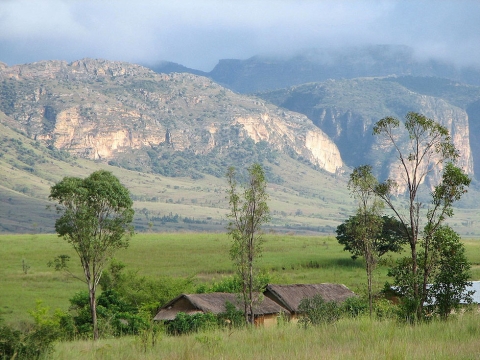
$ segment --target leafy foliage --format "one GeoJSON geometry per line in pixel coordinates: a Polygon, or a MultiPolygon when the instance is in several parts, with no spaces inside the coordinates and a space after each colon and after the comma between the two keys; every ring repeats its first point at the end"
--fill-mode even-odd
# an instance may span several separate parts
{"type": "Polygon", "coordinates": [[[231,303],[227,301],[225,304],[226,311],[217,315],[219,326],[227,326],[236,328],[240,328],[246,326],[244,312],[238,309],[231,303]]]}
{"type": "Polygon", "coordinates": [[[85,275],[85,281],[89,290],[94,339],[98,339],[98,331],[96,317],[96,290],[106,263],[117,249],[128,246],[128,237],[133,234],[132,222],[134,213],[133,204],[128,191],[112,173],[102,170],[93,173],[85,179],[66,177],[51,188],[50,199],[56,200],[58,204],[56,208],[58,213],[62,214],[60,218],[55,221],[55,228],[57,233],[73,246],[80,259],[85,275]]]}
{"type": "Polygon", "coordinates": [[[316,295],[311,298],[306,298],[302,299],[298,308],[301,316],[299,323],[306,328],[310,325],[316,326],[324,324],[330,324],[338,321],[341,315],[341,309],[335,301],[325,301],[320,295],[316,295]]]}
{"type": "Polygon", "coordinates": [[[413,290],[415,282],[426,285],[421,290],[425,298],[422,308],[422,316],[437,314],[443,319],[447,318],[453,310],[457,310],[462,303],[467,304],[471,301],[472,292],[468,292],[464,289],[471,284],[468,280],[470,276],[470,266],[465,255],[465,250],[457,233],[447,226],[443,225],[432,235],[429,244],[428,259],[426,255],[425,241],[422,241],[422,247],[417,259],[421,265],[416,274],[417,278],[413,279],[412,269],[412,261],[410,257],[405,257],[397,260],[396,266],[389,270],[389,276],[393,276],[396,291],[402,296],[399,311],[399,317],[412,323],[415,319],[416,309],[420,306],[413,290]]]}
{"type": "MultiPolygon", "coordinates": [[[[373,240],[373,246],[375,251],[378,255],[380,257],[384,255],[388,252],[392,252],[397,253],[402,251],[403,247],[407,242],[407,238],[404,230],[400,222],[394,217],[385,215],[381,217],[382,225],[382,229],[373,240]]],[[[337,234],[336,238],[340,244],[344,245],[344,251],[349,251],[352,255],[352,259],[356,259],[362,255],[360,250],[357,245],[355,237],[348,233],[347,229],[350,223],[355,221],[356,216],[352,216],[343,223],[337,226],[336,233],[337,234]]]]}
{"type": "Polygon", "coordinates": [[[175,335],[181,335],[208,329],[214,329],[217,325],[217,318],[214,314],[210,313],[198,313],[191,315],[186,314],[182,312],[179,312],[173,321],[169,321],[166,325],[166,330],[168,334],[175,335]]]}
{"type": "MultiPolygon", "coordinates": [[[[237,275],[223,278],[219,281],[214,281],[210,284],[203,284],[196,288],[196,292],[199,293],[220,292],[233,293],[241,293],[242,289],[242,282],[241,278],[237,275]]],[[[259,272],[256,277],[257,282],[259,286],[259,289],[265,289],[268,284],[270,283],[271,279],[270,275],[266,272],[259,272]]]]}
{"type": "Polygon", "coordinates": [[[436,269],[432,284],[429,290],[429,299],[428,303],[433,304],[437,312],[441,318],[447,318],[453,310],[458,310],[461,304],[468,304],[472,302],[473,291],[467,291],[464,289],[472,284],[469,280],[470,276],[470,265],[466,257],[464,245],[460,241],[459,235],[447,226],[442,226],[434,235],[433,241],[434,243],[433,247],[438,249],[436,269]]]}
{"type": "Polygon", "coordinates": [[[3,324],[3,319],[0,318],[0,359],[23,359],[27,360],[45,358],[54,351],[53,345],[56,340],[63,337],[61,331],[60,325],[65,314],[59,311],[52,315],[49,314],[49,308],[42,305],[41,302],[37,302],[35,310],[29,311],[34,319],[34,324],[30,324],[23,330],[17,330],[10,326],[3,324]]]}
{"type": "Polygon", "coordinates": [[[253,303],[258,301],[255,294],[261,290],[257,275],[258,271],[255,266],[255,263],[261,255],[263,238],[262,239],[261,227],[264,223],[268,222],[270,218],[269,209],[267,204],[268,196],[266,192],[266,181],[264,171],[260,164],[254,164],[248,168],[249,176],[248,183],[243,186],[243,194],[237,193],[237,182],[235,176],[235,169],[230,166],[227,176],[229,187],[229,203],[231,211],[228,216],[230,219],[227,229],[229,235],[233,241],[230,251],[230,256],[235,266],[236,271],[241,281],[241,293],[245,308],[245,320],[248,321],[248,316],[252,326],[254,321],[253,303]]]}
{"type": "MultiPolygon", "coordinates": [[[[151,320],[151,314],[142,312],[136,307],[128,303],[114,290],[108,290],[101,293],[98,297],[97,313],[99,325],[99,332],[102,337],[128,335],[135,335],[148,328],[151,320]]],[[[72,313],[71,318],[73,321],[72,328],[70,331],[71,339],[78,337],[87,338],[92,335],[93,326],[89,304],[89,296],[87,292],[80,292],[70,299],[71,305],[70,309],[72,313]]]]}
{"type": "Polygon", "coordinates": [[[342,307],[342,312],[349,317],[353,317],[354,318],[362,315],[367,313],[369,306],[368,302],[363,298],[358,296],[353,296],[348,298],[343,302],[342,307]]]}
{"type": "Polygon", "coordinates": [[[401,143],[400,121],[392,117],[386,117],[377,122],[373,128],[374,134],[381,136],[395,151],[399,160],[399,165],[404,181],[401,188],[394,180],[388,179],[374,187],[374,191],[396,215],[397,219],[401,222],[407,236],[411,252],[411,258],[400,260],[391,272],[395,279],[394,285],[399,288],[404,296],[405,316],[408,320],[421,320],[424,316],[424,306],[428,296],[428,284],[439,265],[436,261],[435,235],[447,218],[453,215],[453,203],[459,200],[466,190],[470,183],[468,176],[459,168],[454,165],[459,156],[447,129],[443,126],[421,114],[410,112],[405,117],[404,127],[408,138],[405,143],[401,143]],[[421,187],[425,185],[425,179],[435,171],[439,172],[443,170],[441,180],[433,189],[431,205],[427,211],[423,234],[420,234],[421,224],[421,210],[423,206],[419,197],[421,187]],[[401,189],[406,189],[408,202],[406,215],[394,200],[395,195],[401,189]]]}
{"type": "Polygon", "coordinates": [[[104,271],[100,284],[103,291],[112,291],[116,293],[121,300],[137,311],[145,311],[154,316],[159,307],[182,293],[194,292],[195,288],[193,278],[177,278],[162,276],[151,278],[144,276],[140,276],[137,271],[125,271],[125,264],[115,260],[111,262],[108,269],[104,271]]]}

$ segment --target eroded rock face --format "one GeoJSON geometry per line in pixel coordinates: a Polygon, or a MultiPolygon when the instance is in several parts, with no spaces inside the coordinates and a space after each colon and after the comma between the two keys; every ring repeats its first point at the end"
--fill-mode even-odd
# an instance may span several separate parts
{"type": "Polygon", "coordinates": [[[228,149],[229,145],[248,137],[256,142],[265,141],[278,150],[294,152],[329,172],[334,172],[343,165],[337,146],[304,115],[280,110],[272,105],[267,105],[258,99],[236,94],[203,77],[189,74],[157,74],[143,67],[126,63],[84,59],[69,64],[61,61],[48,61],[31,64],[0,68],[1,93],[4,99],[0,108],[8,117],[6,121],[8,125],[25,133],[32,138],[81,157],[104,160],[115,159],[118,154],[137,149],[167,144],[175,150],[190,150],[197,154],[207,153],[217,147],[228,149]]]}
{"type": "Polygon", "coordinates": [[[241,124],[250,138],[257,142],[262,140],[273,144],[280,149],[291,148],[298,154],[306,158],[314,164],[327,171],[333,173],[343,165],[339,151],[337,147],[330,138],[319,129],[311,126],[307,126],[300,124],[306,120],[298,115],[287,118],[281,118],[277,115],[270,116],[267,112],[255,117],[240,117],[236,118],[236,123],[241,124]]]}
{"type": "MultiPolygon", "coordinates": [[[[409,111],[420,113],[446,127],[460,155],[457,163],[468,175],[474,175],[474,164],[469,131],[469,116],[465,110],[441,98],[416,93],[394,82],[377,79],[352,79],[354,80],[330,81],[322,83],[307,84],[296,87],[261,94],[264,98],[282,106],[306,115],[333,140],[340,150],[343,160],[347,166],[353,167],[370,163],[381,179],[391,178],[403,185],[403,171],[399,166],[397,154],[391,144],[372,134],[374,124],[383,117],[392,116],[402,121],[409,111]]],[[[438,166],[426,179],[431,189],[438,181],[443,166],[438,166]]],[[[407,146],[408,138],[405,131],[398,134],[399,145],[407,146]]],[[[403,154],[408,153],[409,149],[403,148],[403,154]]],[[[400,187],[398,192],[403,192],[406,188],[400,187]]]]}

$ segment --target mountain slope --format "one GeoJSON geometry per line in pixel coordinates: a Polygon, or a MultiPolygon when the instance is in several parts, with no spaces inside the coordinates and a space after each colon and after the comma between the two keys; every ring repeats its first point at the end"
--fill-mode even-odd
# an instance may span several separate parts
{"type": "Polygon", "coordinates": [[[270,163],[274,162],[274,151],[301,156],[320,168],[332,173],[343,165],[335,144],[303,115],[284,111],[253,98],[236,94],[203,77],[187,74],[157,74],[141,66],[125,63],[86,59],[70,63],[57,61],[43,62],[0,69],[0,109],[8,116],[3,123],[50,147],[67,151],[73,155],[90,159],[104,161],[140,171],[151,171],[163,174],[198,177],[205,173],[222,176],[229,165],[244,165],[265,156],[270,163]],[[178,161],[171,161],[174,154],[178,161]]]}
{"type": "MultiPolygon", "coordinates": [[[[262,162],[267,172],[273,229],[280,230],[333,232],[336,225],[353,213],[354,204],[347,191],[348,169],[344,165],[372,163],[382,175],[390,175],[395,156],[381,149],[371,133],[372,123],[385,116],[403,117],[407,111],[418,111],[443,123],[451,132],[462,153],[462,166],[472,175],[475,168],[477,147],[471,129],[478,129],[480,108],[477,88],[435,80],[395,78],[369,78],[312,83],[276,91],[250,96],[235,94],[206,78],[188,74],[157,74],[141,66],[124,63],[85,59],[71,63],[51,61],[12,67],[0,65],[0,232],[53,231],[54,212],[45,210],[50,186],[67,175],[83,177],[100,168],[110,170],[129,188],[135,201],[137,231],[224,231],[227,208],[225,172],[231,164],[243,170],[254,161],[262,162]]],[[[479,193],[473,185],[452,225],[462,234],[479,232],[476,221],[479,193]]]]}
{"type": "MultiPolygon", "coordinates": [[[[53,205],[48,199],[50,187],[66,176],[86,177],[95,170],[105,169],[114,173],[131,192],[136,213],[134,222],[136,231],[225,231],[228,204],[226,200],[227,183],[225,178],[206,175],[200,179],[193,179],[189,177],[166,177],[161,175],[128,170],[96,161],[71,156],[65,151],[51,150],[0,123],[0,233],[25,233],[54,232],[55,211],[46,208],[53,205]]],[[[270,198],[269,205],[272,211],[272,220],[270,224],[273,230],[302,232],[309,231],[332,233],[340,218],[347,217],[352,204],[347,192],[345,178],[339,175],[335,176],[312,169],[310,165],[294,160],[280,153],[271,171],[284,180],[282,184],[268,183],[268,191],[270,198]]]]}
{"type": "Polygon", "coordinates": [[[386,116],[393,116],[403,120],[406,113],[410,111],[421,113],[437,121],[447,127],[461,155],[459,165],[469,174],[474,175],[474,158],[480,157],[480,153],[473,153],[470,141],[469,115],[466,110],[449,102],[449,100],[458,104],[474,102],[480,95],[479,88],[473,87],[461,96],[444,89],[446,99],[415,92],[402,85],[405,81],[387,78],[363,78],[348,80],[331,80],[320,83],[312,83],[275,91],[257,94],[266,100],[290,110],[305,114],[336,143],[346,164],[351,167],[367,163],[374,165],[376,171],[384,177],[393,176],[395,165],[395,153],[384,149],[377,138],[372,135],[372,129],[375,122],[386,116]]]}
{"type": "Polygon", "coordinates": [[[221,231],[225,229],[225,216],[227,209],[225,172],[233,164],[243,170],[254,161],[261,161],[267,169],[273,216],[272,225],[278,229],[308,230],[332,232],[340,214],[351,206],[342,174],[336,172],[343,164],[336,145],[303,115],[281,110],[258,99],[235,94],[205,78],[187,74],[160,75],[137,65],[96,60],[83,60],[69,64],[57,60],[12,67],[0,66],[0,232],[52,232],[55,213],[46,209],[50,187],[65,176],[85,176],[101,168],[110,170],[129,188],[135,201],[137,231],[176,231],[180,230],[221,231]]]}

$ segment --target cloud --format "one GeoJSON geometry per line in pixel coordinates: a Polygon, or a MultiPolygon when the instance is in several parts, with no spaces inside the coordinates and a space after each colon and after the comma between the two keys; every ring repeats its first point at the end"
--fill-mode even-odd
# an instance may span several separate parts
{"type": "Polygon", "coordinates": [[[174,61],[190,67],[209,71],[222,58],[246,58],[259,54],[284,54],[306,48],[371,44],[405,44],[413,47],[420,57],[435,56],[462,64],[480,63],[480,53],[480,3],[476,1],[373,1],[347,0],[343,1],[269,0],[143,1],[46,0],[42,1],[27,0],[13,1],[0,1],[0,60],[9,64],[22,63],[47,59],[61,59],[70,61],[85,57],[101,58],[146,63],[153,63],[162,60],[174,61]]]}

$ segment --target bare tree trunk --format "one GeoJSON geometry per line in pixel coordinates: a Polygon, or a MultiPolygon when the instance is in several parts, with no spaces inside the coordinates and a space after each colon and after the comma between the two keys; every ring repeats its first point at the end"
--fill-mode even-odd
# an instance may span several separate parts
{"type": "Polygon", "coordinates": [[[413,292],[414,298],[417,303],[416,304],[416,317],[417,321],[422,319],[422,307],[420,303],[421,302],[419,294],[419,285],[417,275],[418,271],[417,256],[416,246],[412,246],[411,248],[412,256],[412,265],[413,287],[413,292]]]}
{"type": "Polygon", "coordinates": [[[249,303],[250,321],[251,325],[254,325],[254,321],[253,302],[253,266],[252,262],[250,262],[249,271],[249,303]]]}
{"type": "Polygon", "coordinates": [[[89,296],[91,313],[93,325],[93,339],[98,341],[99,337],[98,324],[97,320],[96,305],[96,288],[93,284],[89,286],[89,296]]]}
{"type": "Polygon", "coordinates": [[[243,303],[244,301],[244,310],[245,324],[247,324],[249,323],[248,312],[248,291],[246,283],[244,277],[242,280],[242,281],[243,303]]]}
{"type": "Polygon", "coordinates": [[[369,312],[370,318],[372,318],[373,308],[373,303],[372,284],[372,265],[370,261],[372,260],[367,257],[366,262],[367,262],[366,266],[367,272],[368,292],[369,306],[369,312]]]}

